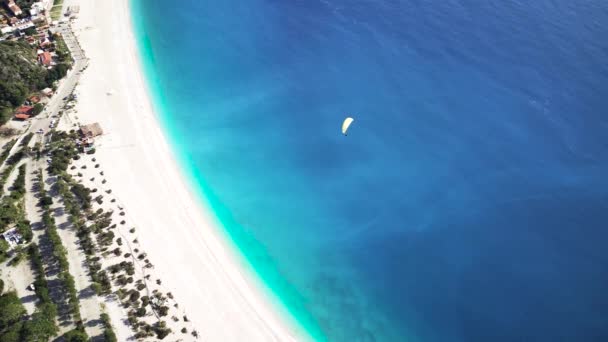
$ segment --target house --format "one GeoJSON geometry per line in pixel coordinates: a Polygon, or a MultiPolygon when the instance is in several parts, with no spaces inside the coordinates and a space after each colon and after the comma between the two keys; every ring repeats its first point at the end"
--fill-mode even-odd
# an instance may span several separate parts
{"type": "Polygon", "coordinates": [[[47,48],[51,46],[52,44],[48,38],[49,37],[45,37],[41,40],[40,45],[40,47],[43,48],[47,48]]]}
{"type": "Polygon", "coordinates": [[[39,53],[38,59],[41,64],[45,66],[51,66],[52,64],[52,57],[50,53],[51,52],[46,51],[40,54],[39,53]]]}
{"type": "Polygon", "coordinates": [[[22,241],[22,237],[19,233],[16,228],[11,228],[13,229],[8,230],[0,235],[4,240],[8,242],[9,246],[12,248],[21,243],[22,241]]]}
{"type": "Polygon", "coordinates": [[[19,16],[23,14],[22,10],[20,8],[17,4],[15,4],[14,0],[8,0],[7,2],[7,6],[13,14],[15,16],[19,16]]]}
{"type": "Polygon", "coordinates": [[[50,88],[46,88],[42,90],[42,94],[48,97],[52,96],[53,94],[53,90],[50,88]]]}
{"type": "Polygon", "coordinates": [[[28,21],[21,21],[14,25],[15,29],[21,31],[25,31],[31,28],[33,28],[36,26],[31,21],[27,20],[28,21]]]}
{"type": "Polygon", "coordinates": [[[15,120],[24,121],[30,118],[31,116],[27,114],[17,114],[14,116],[15,120]]]}
{"type": "Polygon", "coordinates": [[[35,16],[39,14],[44,14],[46,10],[45,5],[41,2],[37,2],[32,4],[30,10],[30,14],[31,16],[35,16]]]}
{"type": "MultiPolygon", "coordinates": [[[[38,14],[36,15],[32,15],[31,18],[30,18],[33,23],[37,25],[43,25],[47,23],[47,18],[42,14],[38,14]]],[[[39,29],[42,29],[40,26],[39,29]]]]}
{"type": "Polygon", "coordinates": [[[2,35],[7,34],[8,34],[14,31],[14,27],[10,26],[5,26],[0,29],[0,31],[2,35]]]}
{"type": "Polygon", "coordinates": [[[34,107],[30,106],[22,106],[16,109],[15,114],[21,114],[32,115],[33,111],[34,111],[34,107]]]}
{"type": "Polygon", "coordinates": [[[66,14],[66,16],[68,16],[74,19],[75,18],[76,18],[79,13],[80,9],[80,6],[78,5],[71,5],[73,6],[68,6],[66,14]]]}
{"type": "Polygon", "coordinates": [[[82,135],[86,138],[93,138],[95,137],[103,134],[103,131],[99,123],[92,123],[94,124],[84,125],[80,126],[80,131],[82,135]]]}

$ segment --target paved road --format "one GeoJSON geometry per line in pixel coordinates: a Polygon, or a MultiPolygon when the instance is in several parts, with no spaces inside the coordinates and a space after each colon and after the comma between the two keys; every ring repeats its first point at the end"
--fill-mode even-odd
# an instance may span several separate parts
{"type": "Polygon", "coordinates": [[[39,115],[33,119],[28,130],[31,132],[36,132],[40,129],[48,133],[51,120],[58,121],[58,113],[62,110],[66,103],[63,99],[71,94],[76,86],[82,72],[88,63],[83,51],[72,31],[68,23],[62,23],[58,29],[65,41],[67,46],[75,60],[74,64],[66,77],[61,81],[56,93],[52,96],[50,101],[45,107],[44,111],[39,115]]]}

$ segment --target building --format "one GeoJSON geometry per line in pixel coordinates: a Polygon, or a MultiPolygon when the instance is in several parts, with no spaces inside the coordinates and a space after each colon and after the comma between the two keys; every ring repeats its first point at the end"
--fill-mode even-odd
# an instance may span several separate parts
{"type": "Polygon", "coordinates": [[[52,57],[49,51],[44,51],[38,55],[38,59],[41,64],[48,67],[52,65],[52,57]]]}
{"type": "Polygon", "coordinates": [[[79,13],[80,9],[80,6],[78,5],[71,5],[73,6],[68,6],[67,10],[66,15],[67,16],[73,19],[75,19],[79,13]]]}
{"type": "Polygon", "coordinates": [[[44,37],[40,42],[40,47],[43,48],[48,48],[52,46],[52,44],[48,37],[44,37]]]}
{"type": "Polygon", "coordinates": [[[19,114],[32,115],[33,111],[34,111],[34,107],[30,106],[22,106],[16,109],[15,114],[19,114]]]}
{"type": "Polygon", "coordinates": [[[7,2],[7,6],[14,16],[19,16],[23,14],[22,10],[20,8],[17,4],[15,4],[14,0],[8,0],[7,2]]]}
{"type": "Polygon", "coordinates": [[[27,29],[34,28],[35,26],[33,22],[29,20],[25,21],[21,21],[15,24],[14,26],[16,30],[22,31],[26,31],[27,29]]]}
{"type": "Polygon", "coordinates": [[[4,35],[4,34],[8,34],[14,31],[14,27],[10,26],[5,26],[0,29],[0,33],[4,35]]]}
{"type": "Polygon", "coordinates": [[[103,135],[103,131],[99,123],[92,123],[94,124],[84,125],[80,126],[80,131],[82,135],[86,138],[93,138],[97,136],[103,135]]]}
{"type": "Polygon", "coordinates": [[[4,240],[8,242],[9,246],[12,248],[16,246],[22,242],[22,238],[18,231],[17,232],[16,228],[11,228],[13,229],[8,230],[0,235],[4,240]]]}
{"type": "Polygon", "coordinates": [[[50,88],[46,88],[42,90],[42,94],[48,97],[52,96],[53,94],[53,90],[50,88]]]}
{"type": "Polygon", "coordinates": [[[40,14],[45,15],[47,10],[48,11],[51,9],[52,5],[52,1],[50,0],[45,0],[37,2],[36,2],[32,4],[30,10],[30,14],[33,16],[40,14]]]}
{"type": "Polygon", "coordinates": [[[30,118],[32,116],[25,114],[17,114],[14,116],[15,120],[24,121],[30,118]]]}

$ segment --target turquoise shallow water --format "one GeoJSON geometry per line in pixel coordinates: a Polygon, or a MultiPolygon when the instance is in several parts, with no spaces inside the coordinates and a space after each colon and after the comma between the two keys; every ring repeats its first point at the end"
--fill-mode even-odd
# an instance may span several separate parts
{"type": "Polygon", "coordinates": [[[156,108],[186,175],[204,203],[216,214],[219,224],[276,299],[316,341],[602,341],[608,338],[608,258],[604,252],[608,206],[608,118],[605,113],[608,82],[607,5],[598,2],[579,4],[563,1],[511,2],[381,0],[355,2],[342,0],[278,1],[270,0],[180,1],[132,0],[137,37],[156,108]],[[357,118],[348,137],[340,135],[340,124],[347,114],[357,118]]]}

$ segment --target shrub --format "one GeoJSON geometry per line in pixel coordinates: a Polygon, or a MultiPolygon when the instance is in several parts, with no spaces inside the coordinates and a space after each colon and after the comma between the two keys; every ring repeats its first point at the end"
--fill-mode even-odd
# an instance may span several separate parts
{"type": "Polygon", "coordinates": [[[135,314],[139,317],[141,317],[145,316],[147,312],[145,308],[146,307],[141,307],[137,309],[135,314]]]}
{"type": "Polygon", "coordinates": [[[92,283],[91,286],[92,290],[94,291],[96,295],[100,295],[102,292],[102,286],[98,283],[92,283]]]}
{"type": "Polygon", "coordinates": [[[161,340],[163,339],[171,333],[171,329],[166,326],[166,322],[162,321],[158,321],[154,326],[153,329],[156,334],[157,338],[161,340]]]}
{"type": "Polygon", "coordinates": [[[75,329],[67,332],[63,335],[63,337],[66,342],[88,342],[89,338],[86,332],[79,330],[75,329]]]}
{"type": "Polygon", "coordinates": [[[165,306],[162,306],[158,307],[158,312],[159,316],[167,316],[169,309],[169,307],[165,306]]]}

